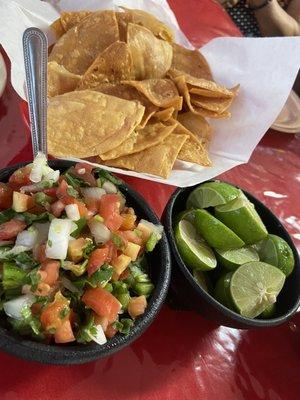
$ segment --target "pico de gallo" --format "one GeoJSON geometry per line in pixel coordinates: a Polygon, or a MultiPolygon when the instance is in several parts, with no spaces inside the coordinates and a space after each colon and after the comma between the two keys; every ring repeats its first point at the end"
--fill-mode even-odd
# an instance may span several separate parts
{"type": "Polygon", "coordinates": [[[138,218],[133,208],[126,205],[126,199],[119,189],[120,181],[105,170],[98,169],[86,163],[78,163],[62,174],[48,166],[45,155],[40,152],[32,163],[15,171],[6,183],[0,183],[0,316],[11,329],[20,334],[42,342],[59,344],[73,342],[85,344],[94,341],[101,345],[118,333],[128,335],[136,320],[147,309],[147,301],[154,288],[148,272],[147,253],[152,251],[162,235],[162,226],[138,218]]]}

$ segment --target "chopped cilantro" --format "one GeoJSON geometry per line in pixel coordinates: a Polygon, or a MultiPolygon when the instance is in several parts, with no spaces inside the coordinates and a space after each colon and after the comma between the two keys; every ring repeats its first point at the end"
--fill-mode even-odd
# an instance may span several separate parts
{"type": "Polygon", "coordinates": [[[52,247],[53,244],[51,240],[50,239],[47,241],[47,245],[50,247],[52,247]]]}
{"type": "Polygon", "coordinates": [[[77,226],[77,227],[71,234],[72,237],[77,238],[85,227],[86,225],[86,218],[83,217],[76,221],[74,221],[77,226]]]}
{"type": "Polygon", "coordinates": [[[89,183],[78,177],[76,177],[72,175],[70,170],[64,174],[65,179],[67,183],[71,186],[76,189],[79,187],[89,187],[90,185],[89,183]]]}
{"type": "Polygon", "coordinates": [[[27,278],[27,282],[31,285],[31,289],[33,292],[37,290],[38,284],[39,284],[41,280],[41,276],[39,272],[38,268],[36,268],[34,269],[28,273],[27,278]]]}
{"type": "Polygon", "coordinates": [[[88,258],[93,251],[96,247],[91,239],[90,242],[89,240],[83,250],[83,256],[84,258],[88,258]]]}
{"type": "Polygon", "coordinates": [[[96,169],[93,171],[97,173],[99,178],[101,179],[101,181],[102,185],[104,181],[109,181],[118,186],[122,185],[123,183],[122,181],[113,175],[111,175],[108,171],[98,168],[94,168],[96,169]]]}
{"type": "Polygon", "coordinates": [[[68,195],[69,195],[75,198],[79,198],[79,194],[77,190],[76,190],[71,186],[70,185],[67,189],[67,191],[68,195]]]}
{"type": "Polygon", "coordinates": [[[130,331],[134,324],[134,322],[132,319],[128,318],[123,318],[119,321],[116,321],[113,325],[113,327],[119,331],[121,333],[127,335],[131,332],[130,331]]]}
{"type": "Polygon", "coordinates": [[[123,249],[124,247],[124,240],[118,235],[114,233],[112,233],[112,237],[111,238],[113,242],[116,246],[119,249],[123,249]]]}

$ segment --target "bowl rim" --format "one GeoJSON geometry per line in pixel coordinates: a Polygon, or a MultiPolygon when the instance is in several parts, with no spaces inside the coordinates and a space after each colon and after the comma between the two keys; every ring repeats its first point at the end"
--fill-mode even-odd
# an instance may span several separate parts
{"type": "MultiPolygon", "coordinates": [[[[165,211],[166,219],[165,217],[164,222],[172,254],[175,258],[176,262],[184,276],[196,292],[202,298],[226,317],[232,319],[238,324],[246,326],[250,328],[257,327],[268,327],[280,325],[290,319],[296,312],[300,305],[300,291],[297,300],[293,306],[287,313],[279,317],[267,319],[253,319],[241,316],[240,314],[229,309],[217,301],[213,296],[208,293],[198,285],[189,269],[185,264],[177,248],[174,234],[172,216],[174,205],[179,195],[180,194],[186,191],[190,191],[201,185],[199,184],[190,187],[180,188],[176,189],[171,196],[166,206],[165,211]]],[[[294,243],[286,229],[277,217],[267,206],[254,196],[252,194],[236,185],[220,179],[210,179],[204,182],[217,181],[227,183],[243,191],[250,200],[254,200],[261,206],[267,209],[274,220],[276,220],[281,229],[285,232],[290,241],[292,250],[295,258],[295,265],[300,262],[300,258],[294,243]]],[[[177,268],[176,267],[173,263],[173,268],[177,268]]]]}
{"type": "MultiPolygon", "coordinates": [[[[84,345],[77,344],[63,345],[52,345],[41,343],[12,334],[11,331],[0,326],[0,348],[9,353],[27,360],[50,364],[81,364],[109,356],[130,344],[136,339],[143,334],[153,321],[161,308],[167,295],[171,277],[171,257],[168,240],[164,230],[161,240],[158,245],[160,247],[161,259],[161,269],[159,277],[153,293],[150,299],[146,310],[142,317],[138,319],[128,335],[117,335],[113,338],[108,340],[105,344],[100,346],[95,343],[84,345]]],[[[143,212],[152,223],[161,224],[158,217],[143,197],[126,183],[120,179],[120,189],[125,196],[129,196],[132,201],[138,203],[143,212]]],[[[28,162],[25,162],[6,167],[0,170],[0,182],[6,177],[6,179],[16,170],[28,164],[28,162]]],[[[49,165],[61,170],[66,170],[68,167],[77,164],[73,161],[60,159],[56,160],[49,160],[49,165]]]]}

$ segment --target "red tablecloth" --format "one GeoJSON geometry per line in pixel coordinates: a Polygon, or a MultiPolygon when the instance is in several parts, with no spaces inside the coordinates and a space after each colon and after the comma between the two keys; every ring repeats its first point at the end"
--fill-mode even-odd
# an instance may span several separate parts
{"type": "MultiPolygon", "coordinates": [[[[193,399],[218,400],[295,400],[300,398],[297,389],[300,372],[299,356],[300,352],[300,319],[297,314],[293,321],[280,327],[263,330],[242,331],[223,327],[217,328],[193,312],[175,311],[165,305],[157,319],[144,335],[132,345],[112,357],[85,365],[68,367],[45,366],[20,360],[0,352],[0,400],[58,400],[85,400],[96,399],[125,400],[189,400],[193,399]]],[[[269,132],[257,147],[248,164],[233,169],[222,177],[245,188],[266,203],[282,220],[300,250],[300,222],[299,197],[300,165],[300,137],[269,132]]],[[[183,30],[196,47],[217,36],[240,36],[239,32],[225,12],[217,5],[208,0],[168,0],[183,30]]],[[[30,160],[31,154],[29,136],[21,117],[20,100],[9,85],[0,103],[0,167],[19,161],[30,160]]],[[[138,190],[160,215],[174,187],[159,184],[128,177],[126,181],[138,190]]]]}

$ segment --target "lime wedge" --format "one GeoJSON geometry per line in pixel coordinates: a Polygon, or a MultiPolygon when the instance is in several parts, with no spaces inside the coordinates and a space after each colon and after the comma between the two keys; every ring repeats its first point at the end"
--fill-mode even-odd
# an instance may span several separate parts
{"type": "Polygon", "coordinates": [[[243,246],[244,242],[230,229],[220,221],[205,210],[195,210],[195,225],[198,232],[206,241],[211,247],[216,248],[223,250],[227,250],[235,248],[239,248],[243,246]]]}
{"type": "Polygon", "coordinates": [[[188,221],[193,224],[194,224],[195,216],[195,210],[189,209],[191,210],[186,210],[181,212],[175,216],[174,221],[174,225],[176,225],[179,221],[183,220],[183,219],[188,221]]]}
{"type": "Polygon", "coordinates": [[[230,286],[231,278],[233,273],[231,272],[230,272],[220,277],[216,284],[214,291],[214,295],[215,299],[226,307],[232,310],[236,310],[231,296],[230,290],[230,286]]]}
{"type": "Polygon", "coordinates": [[[224,205],[218,206],[216,207],[215,212],[216,217],[220,220],[240,237],[247,244],[252,244],[257,242],[265,238],[268,234],[267,230],[255,209],[253,204],[247,200],[244,196],[239,196],[238,198],[224,205]]]}
{"type": "Polygon", "coordinates": [[[192,191],[189,196],[186,204],[187,208],[205,208],[218,205],[225,204],[239,196],[240,190],[226,183],[218,181],[213,181],[211,182],[207,182],[202,184],[192,191]]]}
{"type": "Polygon", "coordinates": [[[207,245],[204,241],[197,233],[193,225],[189,222],[185,220],[181,220],[176,226],[175,231],[175,237],[179,252],[185,263],[191,268],[201,270],[201,271],[210,270],[216,267],[217,264],[215,256],[213,252],[207,245]]]}
{"type": "Polygon", "coordinates": [[[259,316],[259,318],[265,319],[269,319],[273,317],[276,312],[276,303],[273,303],[264,310],[259,316]]]}
{"type": "Polygon", "coordinates": [[[223,251],[225,250],[214,249],[217,254],[217,258],[220,264],[225,268],[229,270],[236,270],[239,266],[248,262],[255,261],[259,261],[259,256],[257,252],[252,246],[246,246],[238,249],[234,249],[223,251]]]}
{"type": "Polygon", "coordinates": [[[230,292],[234,303],[240,314],[245,317],[251,318],[255,318],[268,308],[272,304],[276,302],[276,299],[284,284],[285,280],[285,274],[277,268],[267,263],[254,261],[247,263],[241,266],[233,273],[230,284],[230,292]]]}
{"type": "Polygon", "coordinates": [[[293,271],[295,262],[293,252],[287,242],[283,239],[275,235],[269,234],[267,238],[263,240],[262,244],[259,252],[261,261],[268,263],[278,268],[288,277],[293,271]]]}
{"type": "Polygon", "coordinates": [[[205,272],[198,270],[194,269],[193,271],[193,275],[195,279],[195,280],[201,288],[207,292],[210,292],[211,288],[211,283],[207,275],[205,272]]]}

